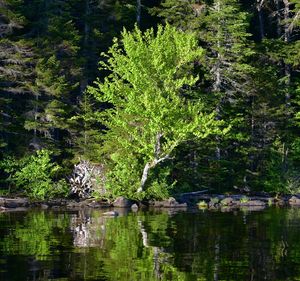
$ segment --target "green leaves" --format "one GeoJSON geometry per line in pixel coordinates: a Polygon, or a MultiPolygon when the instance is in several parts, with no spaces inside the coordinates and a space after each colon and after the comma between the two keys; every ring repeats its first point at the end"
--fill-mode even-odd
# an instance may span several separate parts
{"type": "Polygon", "coordinates": [[[220,122],[215,120],[214,114],[203,114],[204,105],[198,101],[191,100],[184,98],[184,92],[196,83],[199,77],[192,75],[193,63],[199,60],[203,54],[203,49],[199,47],[196,38],[193,33],[185,33],[177,31],[174,27],[167,26],[165,27],[159,26],[156,33],[152,28],[143,33],[136,27],[133,33],[123,30],[121,41],[115,40],[114,44],[109,51],[107,63],[102,63],[101,67],[112,71],[102,84],[98,79],[95,87],[89,88],[89,92],[95,96],[102,103],[110,102],[112,107],[102,112],[102,122],[106,125],[108,130],[103,137],[104,141],[103,149],[107,158],[107,164],[111,169],[106,183],[116,191],[120,185],[120,194],[128,188],[128,197],[134,197],[144,168],[147,163],[153,168],[164,160],[168,159],[178,145],[190,138],[206,138],[209,134],[220,133],[218,127],[220,122]],[[127,181],[129,174],[131,183],[127,181]]]}
{"type": "Polygon", "coordinates": [[[47,150],[38,150],[35,155],[31,155],[18,160],[12,158],[8,158],[3,161],[0,166],[9,176],[8,181],[14,185],[19,189],[24,190],[26,195],[34,199],[42,199],[60,196],[66,197],[69,192],[69,188],[64,180],[53,182],[62,168],[50,160],[51,152],[47,150]]]}

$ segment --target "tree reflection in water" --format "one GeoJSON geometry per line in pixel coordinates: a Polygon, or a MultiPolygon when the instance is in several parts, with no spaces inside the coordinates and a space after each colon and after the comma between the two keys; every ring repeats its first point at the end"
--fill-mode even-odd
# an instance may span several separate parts
{"type": "Polygon", "coordinates": [[[0,213],[0,280],[169,280],[295,280],[300,277],[300,243],[299,239],[300,209],[270,209],[262,212],[212,213],[207,212],[193,213],[142,212],[123,214],[116,218],[103,217],[103,211],[86,209],[74,212],[34,211],[22,213],[0,213]]]}

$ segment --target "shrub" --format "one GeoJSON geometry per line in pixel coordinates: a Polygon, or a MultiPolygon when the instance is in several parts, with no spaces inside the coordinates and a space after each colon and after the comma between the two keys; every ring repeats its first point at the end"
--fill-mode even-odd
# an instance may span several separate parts
{"type": "Polygon", "coordinates": [[[19,190],[24,191],[26,195],[33,199],[43,199],[63,196],[64,197],[68,196],[69,189],[65,180],[54,181],[62,167],[51,161],[51,152],[47,150],[38,150],[35,155],[26,156],[19,160],[12,157],[6,159],[2,162],[1,166],[6,173],[9,174],[7,181],[15,186],[19,190]]]}
{"type": "Polygon", "coordinates": [[[199,203],[197,204],[200,209],[207,208],[208,206],[206,202],[204,201],[199,201],[201,202],[197,202],[199,203]]]}
{"type": "Polygon", "coordinates": [[[245,196],[241,198],[240,201],[242,203],[248,203],[249,202],[249,198],[245,196]]]}

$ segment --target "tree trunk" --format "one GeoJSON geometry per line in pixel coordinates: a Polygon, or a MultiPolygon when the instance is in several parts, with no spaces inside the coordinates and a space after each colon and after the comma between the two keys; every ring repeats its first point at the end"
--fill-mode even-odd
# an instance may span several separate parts
{"type": "Polygon", "coordinates": [[[284,6],[284,22],[285,20],[284,27],[284,40],[287,44],[290,40],[290,37],[289,22],[288,22],[290,18],[290,4],[288,0],[283,0],[284,6]]]}
{"type": "Polygon", "coordinates": [[[151,167],[151,164],[149,163],[147,163],[144,168],[141,181],[140,186],[137,191],[139,193],[143,191],[147,180],[148,179],[148,175],[151,167]]]}
{"type": "MultiPolygon", "coordinates": [[[[290,93],[291,73],[291,67],[288,63],[284,63],[284,73],[286,81],[285,84],[285,96],[286,116],[286,123],[290,122],[289,121],[290,116],[291,98],[290,93]]],[[[290,4],[288,0],[283,0],[284,8],[284,40],[287,45],[290,41],[290,35],[289,22],[288,22],[290,18],[290,4]]],[[[286,144],[287,143],[283,143],[283,148],[284,146],[283,153],[283,167],[285,173],[287,171],[288,153],[288,148],[286,144]]]]}
{"type": "Polygon", "coordinates": [[[140,28],[141,20],[141,0],[137,0],[136,14],[136,18],[137,24],[140,28]]]}
{"type": "MultiPolygon", "coordinates": [[[[84,28],[83,47],[83,52],[86,57],[88,57],[88,53],[87,49],[88,47],[88,43],[90,28],[88,21],[88,20],[90,16],[90,0],[85,0],[85,11],[84,28]]],[[[87,75],[83,75],[83,76],[80,82],[80,87],[81,95],[83,95],[88,83],[87,79],[87,75]]]]}
{"type": "MultiPolygon", "coordinates": [[[[285,20],[284,27],[284,40],[287,45],[290,41],[290,37],[289,22],[288,22],[290,18],[290,10],[289,6],[290,4],[288,0],[283,0],[284,6],[284,22],[285,20]]],[[[290,94],[289,90],[290,84],[291,68],[290,65],[285,63],[284,66],[284,71],[286,79],[286,83],[285,100],[287,109],[289,109],[290,105],[290,94]]]]}
{"type": "Polygon", "coordinates": [[[148,234],[146,231],[142,221],[139,218],[138,220],[138,224],[142,237],[143,245],[146,249],[147,248],[153,249],[153,265],[155,276],[158,279],[156,280],[161,280],[161,262],[160,255],[165,252],[163,248],[156,247],[150,246],[148,239],[148,234]]]}
{"type": "Polygon", "coordinates": [[[277,28],[276,29],[278,39],[281,35],[281,20],[280,5],[280,0],[274,0],[276,8],[276,26],[277,28]]]}
{"type": "Polygon", "coordinates": [[[220,237],[219,234],[216,238],[215,244],[214,247],[214,252],[215,256],[214,257],[213,274],[213,279],[214,281],[218,281],[219,280],[219,276],[220,258],[220,244],[219,246],[220,241],[220,237]]]}
{"type": "MultiPolygon", "coordinates": [[[[90,27],[88,21],[88,20],[90,16],[91,9],[90,8],[90,0],[85,0],[85,10],[84,29],[83,48],[83,52],[86,58],[87,57],[88,57],[88,46],[90,27]]],[[[87,100],[85,92],[86,89],[88,84],[88,79],[87,81],[88,74],[84,73],[81,79],[80,84],[80,89],[81,97],[83,97],[84,101],[84,111],[86,114],[87,106],[87,100]]],[[[87,133],[86,122],[84,119],[84,145],[83,150],[84,154],[86,153],[87,141],[87,133]]],[[[87,66],[85,66],[85,69],[87,69],[87,66]]]]}
{"type": "MultiPolygon", "coordinates": [[[[213,91],[217,93],[219,93],[221,90],[221,82],[222,84],[221,75],[221,57],[219,52],[217,55],[217,61],[214,68],[215,80],[213,86],[213,91]]],[[[219,146],[220,142],[220,139],[217,135],[216,139],[216,143],[217,143],[215,151],[217,161],[221,159],[221,150],[219,146]]],[[[216,108],[216,119],[219,120],[220,120],[221,116],[220,111],[221,104],[221,100],[220,99],[219,103],[216,108]]],[[[217,1],[215,9],[216,9],[219,14],[221,8],[220,5],[220,1],[217,1]]],[[[217,43],[218,50],[219,49],[221,45],[220,40],[218,40],[217,43]]]]}
{"type": "Polygon", "coordinates": [[[146,182],[147,181],[150,170],[150,169],[154,167],[161,162],[162,162],[170,158],[168,153],[165,156],[161,157],[161,138],[163,135],[163,134],[159,132],[156,136],[156,140],[154,150],[155,157],[153,161],[151,162],[146,163],[145,167],[144,167],[142,176],[140,186],[137,191],[139,193],[143,191],[144,191],[146,182]]]}
{"type": "Polygon", "coordinates": [[[256,6],[258,14],[259,24],[259,29],[260,39],[263,40],[264,38],[264,20],[262,10],[262,8],[264,0],[257,0],[257,4],[256,6]]]}

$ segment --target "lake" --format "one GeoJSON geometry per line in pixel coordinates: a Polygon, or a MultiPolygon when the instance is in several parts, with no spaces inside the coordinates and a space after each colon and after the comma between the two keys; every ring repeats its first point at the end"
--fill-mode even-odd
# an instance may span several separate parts
{"type": "Polygon", "coordinates": [[[90,209],[77,211],[64,211],[54,210],[0,213],[0,280],[60,280],[112,280],[116,281],[137,280],[197,280],[300,280],[300,208],[277,208],[273,207],[263,211],[251,212],[214,212],[193,210],[184,212],[160,211],[134,212],[122,210],[119,217],[113,218],[103,216],[103,211],[90,209]]]}

